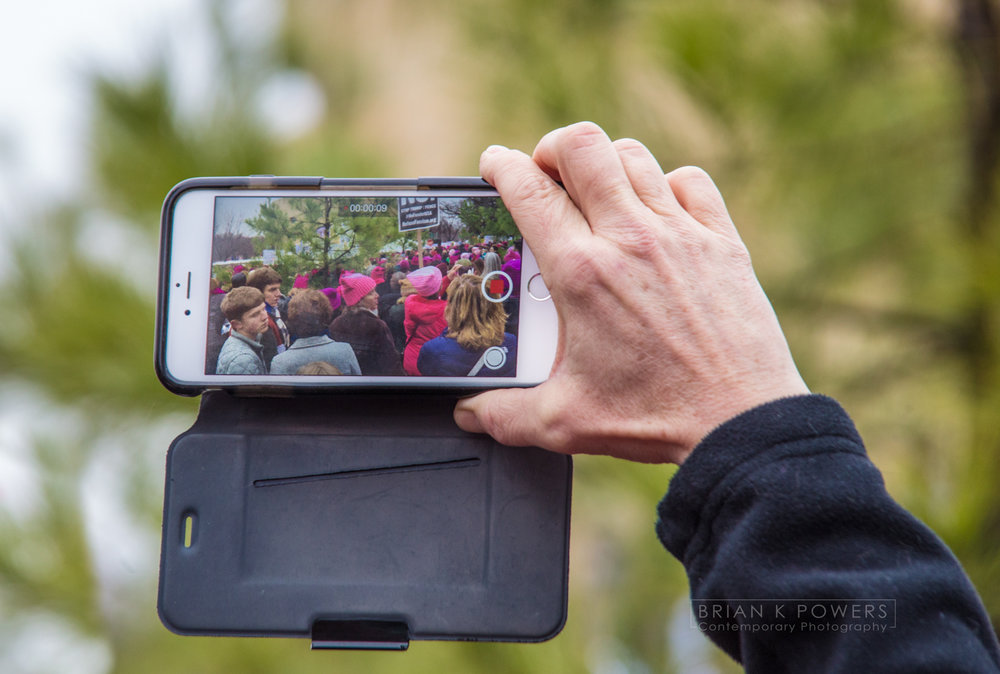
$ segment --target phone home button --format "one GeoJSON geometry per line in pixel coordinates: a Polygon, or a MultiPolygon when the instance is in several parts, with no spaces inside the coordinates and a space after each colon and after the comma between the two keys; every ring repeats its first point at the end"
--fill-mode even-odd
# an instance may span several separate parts
{"type": "Polygon", "coordinates": [[[546,285],[540,273],[535,273],[529,280],[527,286],[528,295],[537,301],[545,301],[551,299],[551,294],[546,285]]]}

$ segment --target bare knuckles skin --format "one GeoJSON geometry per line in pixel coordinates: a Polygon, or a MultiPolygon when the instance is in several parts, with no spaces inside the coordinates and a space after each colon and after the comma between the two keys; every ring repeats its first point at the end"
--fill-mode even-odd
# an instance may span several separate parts
{"type": "Polygon", "coordinates": [[[704,436],[721,423],[761,403],[809,392],[796,368],[774,312],[754,274],[749,257],[714,183],[703,170],[686,166],[666,174],[643,144],[629,138],[613,142],[596,124],[581,123],[548,133],[530,156],[495,145],[483,153],[480,166],[483,177],[496,187],[538,260],[559,316],[557,356],[548,380],[535,388],[493,390],[458,402],[455,422],[466,431],[487,433],[507,445],[534,445],[558,452],[603,454],[644,462],[682,462],[704,436]]]}

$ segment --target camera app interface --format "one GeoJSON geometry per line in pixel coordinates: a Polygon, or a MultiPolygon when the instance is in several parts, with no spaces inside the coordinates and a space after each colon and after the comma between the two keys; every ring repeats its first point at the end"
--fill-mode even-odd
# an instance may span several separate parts
{"type": "Polygon", "coordinates": [[[371,196],[290,197],[216,196],[205,374],[477,377],[514,377],[516,373],[522,238],[499,197],[441,197],[416,195],[393,197],[371,196]]]}

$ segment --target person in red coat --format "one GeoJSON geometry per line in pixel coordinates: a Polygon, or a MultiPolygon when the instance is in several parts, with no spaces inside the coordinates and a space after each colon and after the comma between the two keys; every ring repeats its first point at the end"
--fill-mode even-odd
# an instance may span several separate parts
{"type": "Polygon", "coordinates": [[[427,266],[410,273],[406,276],[417,292],[407,297],[404,303],[405,311],[404,325],[407,340],[403,355],[403,364],[405,372],[410,375],[419,375],[417,361],[420,348],[426,342],[441,335],[447,325],[444,314],[446,305],[445,300],[439,298],[439,293],[442,282],[442,273],[437,267],[427,266]]]}

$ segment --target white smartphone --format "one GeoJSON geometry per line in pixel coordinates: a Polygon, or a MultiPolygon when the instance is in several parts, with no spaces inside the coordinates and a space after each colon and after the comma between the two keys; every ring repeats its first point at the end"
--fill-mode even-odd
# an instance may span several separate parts
{"type": "Polygon", "coordinates": [[[557,335],[556,313],[532,255],[495,190],[480,178],[364,179],[254,176],[227,178],[195,178],[180,182],[166,197],[162,211],[159,292],[157,308],[156,370],[165,387],[179,394],[196,395],[207,389],[270,393],[357,388],[378,389],[419,388],[466,390],[537,385],[547,378],[554,359],[557,335]]]}

